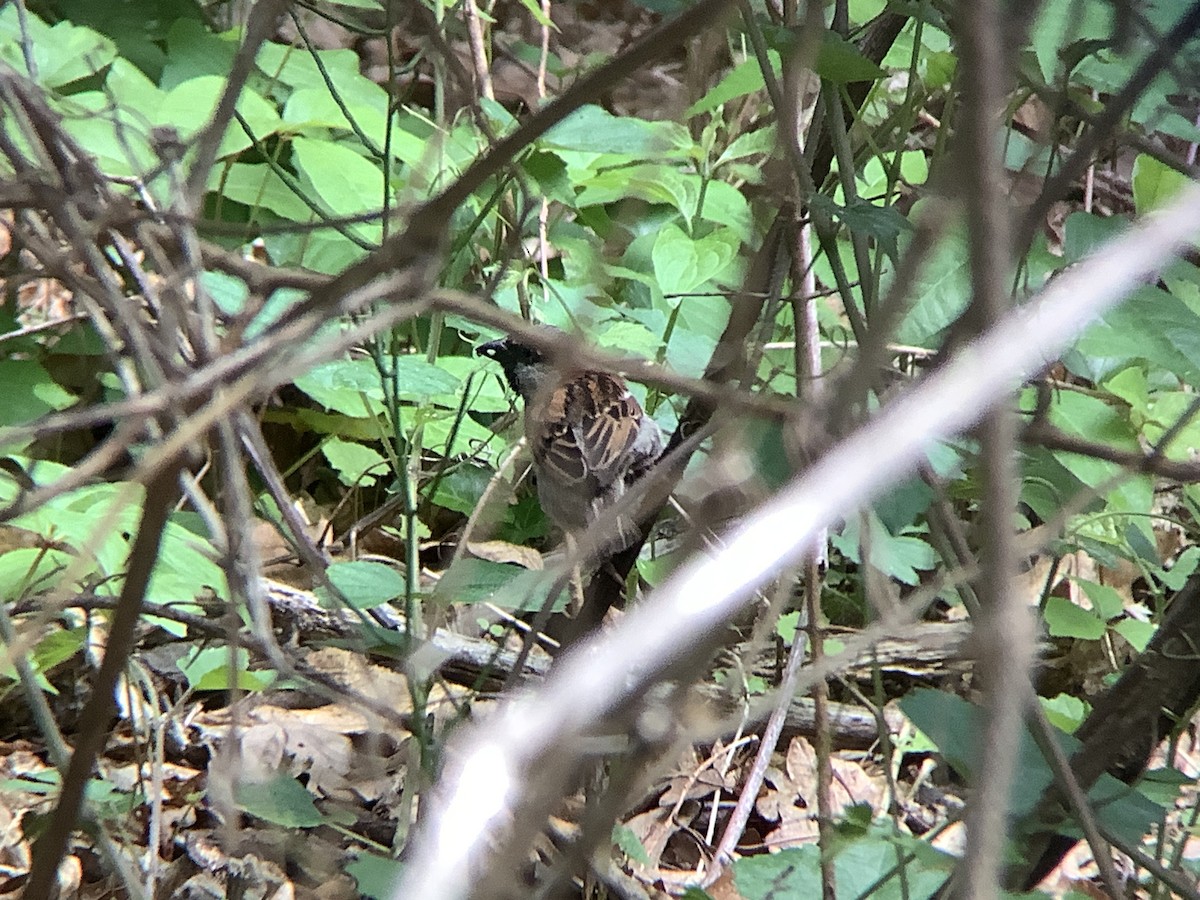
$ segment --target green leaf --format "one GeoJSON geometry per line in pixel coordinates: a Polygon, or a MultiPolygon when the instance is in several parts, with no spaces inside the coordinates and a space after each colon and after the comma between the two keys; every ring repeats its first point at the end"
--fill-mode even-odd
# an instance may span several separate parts
{"type": "Polygon", "coordinates": [[[214,167],[209,176],[207,186],[208,190],[219,193],[224,197],[242,204],[253,210],[266,209],[290,221],[307,222],[315,218],[314,212],[278,174],[265,164],[234,163],[223,167],[214,167]]]}
{"type": "Polygon", "coordinates": [[[1037,21],[1030,31],[1029,37],[1044,80],[1048,85],[1057,83],[1060,64],[1060,55],[1067,46],[1077,41],[1098,41],[1110,39],[1113,33],[1112,6],[1103,0],[1080,0],[1069,5],[1052,3],[1040,6],[1037,21]]]}
{"type": "Polygon", "coordinates": [[[75,398],[55,382],[47,371],[36,361],[27,359],[0,359],[0,382],[4,387],[4,402],[0,404],[0,426],[18,425],[30,422],[50,412],[65,409],[75,403],[75,398]]]}
{"type": "Polygon", "coordinates": [[[340,481],[347,486],[365,486],[375,484],[379,476],[388,472],[387,459],[373,449],[360,443],[346,441],[333,436],[321,445],[322,453],[337,473],[340,481]]]}
{"type": "MultiPolygon", "coordinates": [[[[174,128],[185,143],[195,138],[202,128],[206,127],[226,87],[226,76],[205,75],[181,83],[166,94],[152,119],[156,126],[174,128]]],[[[238,99],[236,109],[246,120],[255,138],[260,142],[278,130],[281,121],[273,105],[249,89],[244,89],[238,99]]],[[[252,145],[252,140],[235,120],[228,125],[218,147],[217,158],[223,158],[244,150],[252,145]]]]}
{"type": "Polygon", "coordinates": [[[1200,565],[1200,547],[1190,546],[1180,554],[1171,567],[1160,576],[1164,584],[1169,588],[1176,591],[1181,590],[1187,581],[1200,565]]]}
{"type": "Polygon", "coordinates": [[[883,206],[858,197],[847,206],[839,206],[823,195],[817,194],[810,201],[814,207],[823,210],[827,215],[839,217],[851,231],[868,235],[878,241],[884,252],[894,260],[898,254],[898,239],[901,233],[912,229],[907,219],[891,206],[883,206]]]}
{"type": "MultiPolygon", "coordinates": [[[[28,12],[29,42],[37,71],[38,83],[48,88],[57,88],[98,73],[116,58],[116,46],[111,40],[90,29],[64,20],[50,27],[34,14],[28,12]]],[[[28,75],[21,47],[21,29],[16,6],[10,3],[0,13],[0,58],[24,75],[28,75]]]]}
{"type": "MultiPolygon", "coordinates": [[[[331,214],[337,216],[351,216],[381,209],[384,197],[384,183],[382,171],[374,164],[347,146],[298,136],[292,143],[298,168],[312,190],[331,214]]],[[[369,240],[378,241],[381,235],[380,226],[352,226],[354,231],[369,240]]]]}
{"type": "Polygon", "coordinates": [[[613,827],[611,839],[613,844],[627,857],[633,862],[648,866],[652,864],[650,858],[644,845],[633,830],[627,826],[617,822],[613,827]]]}
{"type": "Polygon", "coordinates": [[[1124,618],[1113,626],[1114,630],[1129,642],[1138,653],[1143,652],[1157,630],[1154,624],[1130,618],[1124,618]]]}
{"type": "Polygon", "coordinates": [[[719,230],[697,241],[690,237],[677,225],[672,224],[662,229],[654,243],[652,254],[655,276],[664,295],[685,295],[716,279],[729,269],[737,254],[739,242],[729,230],[719,230]]]}
{"type": "Polygon", "coordinates": [[[1100,584],[1081,578],[1074,578],[1075,582],[1080,585],[1099,617],[1107,621],[1120,615],[1124,608],[1124,600],[1120,593],[1110,586],[1100,584]]]}
{"type": "Polygon", "coordinates": [[[831,536],[831,543],[849,558],[860,562],[861,545],[865,542],[869,547],[869,563],[878,570],[906,584],[914,585],[920,582],[919,571],[929,570],[935,567],[937,559],[932,547],[923,538],[907,535],[893,535],[881,522],[873,511],[866,516],[870,527],[869,539],[864,541],[860,535],[862,519],[858,517],[848,520],[840,533],[831,536]]]}
{"type": "Polygon", "coordinates": [[[854,44],[832,31],[825,31],[814,70],[825,80],[837,83],[847,83],[869,81],[879,78],[886,74],[881,68],[862,54],[854,44]]]}
{"type": "Polygon", "coordinates": [[[1133,170],[1132,187],[1136,210],[1140,216],[1162,207],[1171,202],[1191,181],[1186,175],[1147,155],[1141,154],[1135,160],[1133,170]]]}
{"type": "Polygon", "coordinates": [[[414,400],[423,399],[437,395],[456,393],[461,389],[461,380],[442,367],[429,362],[423,357],[412,354],[390,358],[387,365],[395,369],[400,398],[414,400]]]}
{"type": "Polygon", "coordinates": [[[693,143],[682,125],[666,122],[651,122],[630,116],[614,116],[599,106],[585,105],[547,132],[541,140],[543,146],[570,150],[638,156],[663,154],[693,143]]]}
{"type": "Polygon", "coordinates": [[[1098,640],[1105,632],[1105,622],[1095,613],[1077,606],[1066,598],[1051,596],[1047,601],[1044,612],[1044,617],[1049,634],[1054,637],[1065,637],[1089,640],[1098,640]]]}
{"type": "MultiPolygon", "coordinates": [[[[750,58],[736,66],[698,100],[690,106],[684,115],[688,118],[716,109],[730,100],[764,89],[765,83],[762,70],[756,58],[750,58]]],[[[779,79],[781,71],[780,54],[774,50],[767,50],[774,78],[779,79]]]]}
{"type": "Polygon", "coordinates": [[[234,796],[237,806],[247,813],[265,821],[288,828],[299,828],[314,827],[326,823],[326,816],[318,810],[311,795],[297,780],[282,773],[267,781],[259,782],[235,781],[234,796]]]}
{"type": "MultiPolygon", "coordinates": [[[[900,700],[901,709],[919,729],[935,742],[943,758],[964,778],[972,780],[978,770],[978,762],[986,749],[979,746],[978,736],[982,734],[984,725],[982,712],[961,698],[945,692],[921,689],[912,692],[900,700]]],[[[1165,811],[1136,790],[1105,773],[1088,795],[1099,820],[1127,840],[1137,843],[1153,823],[1160,821],[1165,811]]],[[[1043,792],[1053,782],[1053,776],[1041,752],[1026,729],[1022,729],[1016,770],[1022,775],[1013,785],[1012,814],[1022,820],[1033,812],[1043,792]]],[[[1072,757],[1081,744],[1070,735],[1056,734],[1065,755],[1072,757]]],[[[1027,822],[1029,828],[1044,830],[1045,823],[1027,822]]]]}
{"type": "Polygon", "coordinates": [[[1094,322],[1075,344],[1076,355],[1066,359],[1071,370],[1094,380],[1125,367],[1133,360],[1143,359],[1170,372],[1189,384],[1200,377],[1200,316],[1180,300],[1156,287],[1144,286],[1133,293],[1120,305],[1094,322]]]}
{"type": "Polygon", "coordinates": [[[614,349],[624,355],[652,359],[662,346],[661,339],[642,324],[625,320],[614,320],[598,329],[594,338],[597,346],[614,349]]]}
{"type": "Polygon", "coordinates": [[[1068,694],[1061,693],[1053,698],[1038,698],[1051,724],[1060,730],[1067,733],[1073,733],[1084,720],[1088,712],[1089,707],[1084,701],[1068,694]]]}
{"type": "MultiPolygon", "coordinates": [[[[916,301],[900,325],[896,338],[898,342],[923,347],[936,347],[937,336],[965,310],[970,298],[970,272],[965,231],[960,227],[952,227],[933,250],[911,288],[910,294],[916,301]]],[[[919,215],[918,209],[924,202],[920,202],[914,207],[913,216],[919,215]]],[[[883,290],[890,284],[890,271],[883,290]]]]}
{"type": "Polygon", "coordinates": [[[354,417],[372,417],[382,413],[383,391],[378,370],[370,360],[360,358],[352,360],[335,360],[318,366],[294,381],[295,386],[326,408],[354,417]]]}
{"type": "MultiPolygon", "coordinates": [[[[217,646],[199,648],[178,661],[178,665],[193,690],[202,691],[218,691],[229,690],[234,686],[230,678],[230,648],[217,646]]],[[[274,673],[269,671],[248,671],[249,653],[243,648],[236,648],[236,689],[247,691],[260,691],[269,687],[274,681],[274,673]]]]}
{"type": "Polygon", "coordinates": [[[227,78],[240,41],[237,31],[230,30],[216,35],[197,18],[181,18],[175,22],[168,31],[166,60],[159,85],[166,92],[185,82],[204,75],[227,78]]]}
{"type": "Polygon", "coordinates": [[[332,564],[325,570],[331,582],[341,593],[352,608],[367,609],[382,605],[405,595],[407,585],[402,575],[386,564],[369,561],[351,561],[332,564]]]}
{"type": "Polygon", "coordinates": [[[74,560],[72,555],[62,550],[28,547],[12,550],[0,555],[0,602],[11,603],[44,590],[52,584],[65,588],[61,581],[55,581],[74,560]]]}
{"type": "Polygon", "coordinates": [[[432,500],[435,505],[468,515],[474,510],[493,475],[491,470],[478,465],[464,464],[454,468],[441,479],[432,500]]]}
{"type": "MultiPolygon", "coordinates": [[[[438,584],[435,595],[441,602],[464,603],[490,602],[506,610],[536,610],[541,608],[553,584],[554,578],[547,572],[526,570],[517,566],[472,558],[464,558],[451,567],[438,584]]],[[[564,589],[553,603],[552,609],[559,611],[565,608],[568,598],[564,589]]]]}
{"type": "Polygon", "coordinates": [[[353,877],[361,895],[372,900],[387,900],[394,895],[394,887],[399,881],[405,866],[400,861],[364,851],[359,853],[355,859],[345,865],[345,872],[353,877]]]}
{"type": "Polygon", "coordinates": [[[522,167],[536,182],[541,192],[549,199],[555,200],[569,207],[574,207],[576,198],[572,181],[568,176],[567,166],[561,158],[555,154],[542,151],[535,151],[525,156],[522,162],[522,167]]]}

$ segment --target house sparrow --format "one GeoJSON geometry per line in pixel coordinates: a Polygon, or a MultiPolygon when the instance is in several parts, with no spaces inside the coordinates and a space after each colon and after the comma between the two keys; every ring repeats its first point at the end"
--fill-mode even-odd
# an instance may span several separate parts
{"type": "MultiPolygon", "coordinates": [[[[621,377],[601,371],[558,369],[541,352],[510,337],[483,344],[474,351],[499,363],[511,388],[522,397],[525,405],[524,428],[530,446],[540,503],[548,519],[568,533],[579,532],[592,523],[604,508],[621,497],[627,486],[639,478],[657,461],[663,450],[663,437],[656,423],[645,413],[621,377]]],[[[625,549],[633,537],[622,533],[621,543],[609,552],[625,549]]]]}

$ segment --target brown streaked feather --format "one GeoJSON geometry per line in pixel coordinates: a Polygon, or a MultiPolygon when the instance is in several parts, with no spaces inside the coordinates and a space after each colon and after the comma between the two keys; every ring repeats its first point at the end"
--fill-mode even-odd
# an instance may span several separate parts
{"type": "Polygon", "coordinates": [[[599,492],[625,474],[622,461],[636,438],[642,411],[621,378],[602,372],[586,372],[560,384],[551,392],[542,414],[526,419],[527,435],[534,453],[541,463],[552,467],[564,480],[578,482],[590,481],[590,491],[599,492]]]}

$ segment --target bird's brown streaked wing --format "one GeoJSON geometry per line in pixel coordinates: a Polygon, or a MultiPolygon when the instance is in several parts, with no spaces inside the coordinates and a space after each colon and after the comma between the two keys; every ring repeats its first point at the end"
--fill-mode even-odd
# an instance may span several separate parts
{"type": "Polygon", "coordinates": [[[554,388],[543,407],[541,414],[527,421],[528,435],[534,453],[541,465],[549,467],[564,481],[582,483],[588,481],[592,490],[603,489],[624,475],[626,456],[636,438],[642,411],[622,380],[606,373],[586,372],[554,388]]]}
{"type": "Polygon", "coordinates": [[[574,402],[568,404],[568,418],[573,424],[577,446],[589,472],[601,486],[606,486],[623,477],[628,466],[628,454],[637,436],[642,410],[621,379],[604,373],[588,373],[571,383],[578,390],[567,393],[574,402]]]}
{"type": "Polygon", "coordinates": [[[539,465],[551,469],[557,479],[567,483],[584,481],[588,475],[587,464],[578,445],[577,434],[568,412],[573,405],[571,398],[571,382],[559,385],[550,392],[539,414],[530,415],[527,403],[526,430],[532,453],[539,465]]]}

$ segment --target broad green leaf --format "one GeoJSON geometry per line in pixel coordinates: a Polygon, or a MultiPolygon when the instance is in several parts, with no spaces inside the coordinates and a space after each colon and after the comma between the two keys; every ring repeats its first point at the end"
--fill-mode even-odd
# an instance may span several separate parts
{"type": "Polygon", "coordinates": [[[310,53],[304,49],[272,42],[262,44],[257,57],[257,64],[269,78],[278,80],[293,90],[309,88],[328,92],[326,77],[331,81],[342,100],[352,108],[360,106],[384,111],[388,105],[388,96],[384,88],[360,74],[360,57],[351,49],[317,50],[316,55],[322,64],[320,69],[310,53]]]}
{"type": "Polygon", "coordinates": [[[1078,41],[1105,41],[1113,36],[1112,6],[1102,0],[1080,0],[1070,4],[1053,3],[1041,5],[1036,23],[1030,30],[1030,37],[1043,79],[1047,84],[1057,84],[1059,68],[1063,64],[1060,56],[1069,45],[1078,41]]]}
{"type": "Polygon", "coordinates": [[[216,561],[217,553],[207,541],[177,521],[170,521],[165,525],[158,559],[155,565],[145,597],[147,604],[171,604],[179,606],[207,592],[223,599],[228,597],[225,572],[216,561]]]}
{"type": "Polygon", "coordinates": [[[399,881],[405,865],[400,861],[364,851],[359,853],[353,860],[345,864],[344,871],[354,879],[359,892],[362,896],[371,900],[387,900],[394,895],[394,888],[399,881]]]}
{"type": "Polygon", "coordinates": [[[598,329],[595,335],[595,343],[601,347],[611,348],[624,355],[651,358],[661,349],[662,343],[661,339],[642,324],[624,320],[617,320],[605,324],[598,329]]]}
{"type": "Polygon", "coordinates": [[[358,487],[375,484],[379,477],[387,473],[388,467],[386,458],[372,448],[360,443],[345,441],[336,437],[332,437],[321,444],[321,451],[338,475],[340,481],[347,486],[358,487]]]}
{"type": "Polygon", "coordinates": [[[394,368],[400,397],[407,399],[421,399],[439,395],[453,394],[461,390],[461,381],[444,368],[428,362],[425,358],[412,354],[390,358],[387,365],[394,368]]]}
{"type": "Polygon", "coordinates": [[[677,225],[669,225],[660,232],[655,242],[652,254],[655,274],[663,295],[685,295],[718,278],[727,271],[737,255],[740,243],[730,231],[721,229],[698,240],[691,238],[677,225]]]}
{"type": "MultiPolygon", "coordinates": [[[[473,558],[464,558],[457,562],[443,577],[436,588],[435,597],[443,603],[471,603],[490,602],[506,610],[536,610],[541,608],[553,584],[553,576],[548,572],[527,570],[518,566],[473,558]]],[[[551,606],[556,610],[564,609],[569,598],[564,590],[551,606]]]]}
{"type": "Polygon", "coordinates": [[[239,34],[233,30],[215,34],[196,18],[181,18],[174,22],[167,34],[167,55],[160,82],[161,90],[170,91],[180,84],[202,76],[214,76],[227,78],[240,42],[239,34]]]}
{"type": "MultiPolygon", "coordinates": [[[[840,825],[838,847],[834,861],[835,875],[840,895],[879,898],[883,900],[933,896],[953,867],[954,858],[911,836],[899,834],[887,826],[875,826],[862,822],[862,811],[852,808],[840,825]],[[907,860],[902,873],[897,867],[898,857],[907,860]]],[[[780,900],[784,898],[821,896],[820,852],[815,845],[785,848],[778,853],[744,857],[733,864],[732,869],[738,895],[746,900],[780,900]]]]}
{"type": "Polygon", "coordinates": [[[1151,394],[1146,407],[1147,420],[1143,426],[1142,433],[1152,446],[1158,447],[1168,430],[1179,429],[1169,444],[1164,448],[1167,457],[1184,461],[1195,460],[1200,449],[1200,417],[1191,405],[1197,401],[1197,394],[1181,391],[1164,391],[1151,394]],[[1190,420],[1184,421],[1186,415],[1191,415],[1190,420]]]}
{"type": "Polygon", "coordinates": [[[611,839],[613,844],[632,861],[648,866],[652,864],[644,845],[635,832],[627,826],[618,823],[613,826],[611,839]]]}
{"type": "Polygon", "coordinates": [[[848,83],[874,80],[886,74],[878,65],[866,58],[856,46],[832,31],[825,31],[814,70],[825,80],[836,83],[848,83]]]}
{"type": "Polygon", "coordinates": [[[543,151],[534,151],[525,156],[522,162],[523,169],[536,181],[541,193],[549,199],[555,200],[569,207],[574,207],[576,202],[573,183],[567,172],[567,166],[559,155],[543,151]]]}
{"type": "MultiPolygon", "coordinates": [[[[986,762],[986,748],[980,748],[978,739],[984,728],[982,712],[963,699],[945,692],[919,688],[900,700],[901,709],[923,733],[935,742],[943,758],[963,777],[970,781],[978,774],[981,757],[986,762]]],[[[1163,808],[1151,802],[1138,791],[1105,774],[1088,794],[1100,822],[1135,844],[1164,813],[1163,808]]],[[[1019,823],[1033,811],[1043,792],[1054,778],[1042,754],[1024,727],[1020,736],[1019,757],[1016,770],[1022,774],[1012,787],[1012,810],[1019,823]]],[[[1080,746],[1079,741],[1067,734],[1057,734],[1060,745],[1069,758],[1080,746]]],[[[1044,828],[1044,824],[1029,823],[1034,828],[1044,828]]]]}
{"type": "Polygon", "coordinates": [[[1176,591],[1181,590],[1186,582],[1196,571],[1200,564],[1200,547],[1193,545],[1184,550],[1174,562],[1169,569],[1160,576],[1164,584],[1169,588],[1176,591]]]}
{"type": "Polygon", "coordinates": [[[268,822],[288,828],[305,828],[323,825],[328,818],[318,810],[311,794],[295,779],[280,773],[268,781],[260,782],[236,781],[234,787],[235,802],[244,812],[268,822]]]}
{"type": "Polygon", "coordinates": [[[254,210],[264,208],[287,220],[298,222],[308,222],[317,217],[312,209],[299,198],[294,190],[290,187],[266,164],[233,163],[225,166],[217,166],[209,173],[207,188],[254,210]]]}
{"type": "Polygon", "coordinates": [[[75,402],[75,398],[55,382],[50,375],[38,362],[28,359],[0,359],[0,380],[5,392],[4,402],[0,404],[0,426],[7,426],[25,424],[50,412],[66,409],[75,402]]]}
{"type": "MultiPolygon", "coordinates": [[[[381,605],[405,595],[406,585],[403,576],[390,566],[372,561],[350,561],[331,564],[326,570],[328,577],[352,608],[367,609],[381,605]]],[[[330,598],[322,598],[327,605],[330,598]]]]}
{"type": "Polygon", "coordinates": [[[1137,157],[1134,163],[1132,182],[1132,187],[1135,204],[1138,214],[1143,215],[1168,204],[1191,182],[1187,176],[1153,157],[1143,154],[1137,157]]]}
{"type": "Polygon", "coordinates": [[[1095,613],[1075,605],[1068,599],[1052,595],[1047,601],[1043,616],[1050,636],[1075,638],[1087,640],[1096,640],[1103,636],[1105,629],[1105,622],[1095,613]]]}
{"type": "Polygon", "coordinates": [[[1156,631],[1156,627],[1151,623],[1129,618],[1125,618],[1113,625],[1114,630],[1127,640],[1138,653],[1143,652],[1156,631]]]}
{"type": "MultiPolygon", "coordinates": [[[[49,88],[58,88],[100,72],[116,58],[116,46],[110,39],[90,29],[64,20],[50,27],[33,13],[28,13],[29,43],[36,68],[38,83],[49,88]]],[[[0,59],[24,75],[28,75],[21,44],[21,29],[15,4],[8,4],[0,13],[0,59]]]]}
{"type": "MultiPolygon", "coordinates": [[[[384,195],[382,172],[378,167],[358,153],[348,147],[328,141],[320,141],[298,136],[292,143],[298,168],[308,184],[330,213],[337,216],[350,216],[382,208],[384,195]]],[[[378,225],[366,230],[363,226],[354,226],[356,233],[369,234],[371,240],[378,240],[381,234],[378,225]]]]}
{"type": "MultiPolygon", "coordinates": [[[[756,58],[750,58],[737,65],[688,109],[684,115],[688,118],[716,109],[731,100],[763,89],[765,84],[762,70],[756,58]]],[[[780,54],[774,50],[767,50],[774,77],[778,79],[781,72],[780,54]]]]}
{"type": "MultiPolygon", "coordinates": [[[[181,83],[168,92],[152,118],[156,126],[174,128],[185,143],[192,141],[207,125],[225,89],[226,77],[214,75],[205,75],[181,83]]],[[[281,121],[273,105],[249,89],[244,89],[239,97],[236,108],[246,121],[254,138],[261,142],[278,130],[281,121]]],[[[244,150],[252,145],[251,138],[235,120],[227,126],[217,151],[217,157],[222,158],[244,150]]]]}
{"type": "Polygon", "coordinates": [[[1179,299],[1154,286],[1142,286],[1121,304],[1095,321],[1074,345],[1075,352],[1064,359],[1070,369],[1095,381],[1125,367],[1133,360],[1142,359],[1177,376],[1186,383],[1194,383],[1200,376],[1200,316],[1179,299]]]}
{"type": "Polygon", "coordinates": [[[713,168],[718,168],[723,165],[750,157],[759,156],[765,157],[774,152],[777,142],[777,133],[776,128],[772,123],[758,129],[740,134],[722,151],[713,168]]]}
{"type": "MultiPolygon", "coordinates": [[[[318,88],[300,88],[293,92],[285,103],[282,118],[287,125],[299,129],[326,128],[352,132],[352,127],[345,112],[338,105],[326,87],[318,88]]],[[[356,104],[346,107],[360,130],[375,142],[378,147],[383,148],[386,107],[376,107],[356,104]]]]}
{"type": "Polygon", "coordinates": [[[725,181],[709,180],[703,195],[703,204],[698,217],[706,221],[728,226],[743,244],[753,244],[756,231],[753,213],[744,193],[725,181]]]}
{"type": "Polygon", "coordinates": [[[61,582],[61,574],[75,560],[72,555],[62,550],[27,547],[12,550],[0,555],[0,602],[11,603],[45,590],[52,586],[63,588],[67,586],[61,582]]]}
{"type": "Polygon", "coordinates": [[[893,535],[880,521],[877,515],[872,512],[867,517],[870,524],[869,538],[865,540],[860,532],[862,518],[856,517],[847,521],[840,533],[832,536],[831,543],[854,561],[861,561],[861,547],[864,542],[869,545],[869,565],[905,584],[916,585],[920,580],[919,571],[926,571],[935,567],[937,559],[935,552],[926,540],[910,534],[893,535]]]}
{"type": "Polygon", "coordinates": [[[378,371],[372,361],[362,358],[351,360],[336,360],[318,366],[294,381],[295,386],[327,408],[351,417],[371,417],[382,413],[383,392],[378,371]]]}
{"type": "Polygon", "coordinates": [[[847,206],[838,206],[822,195],[812,197],[812,205],[823,210],[826,214],[837,217],[852,231],[868,235],[876,240],[884,251],[895,260],[898,253],[898,238],[900,234],[911,229],[909,221],[892,206],[882,206],[858,197],[847,206]]]}
{"type": "Polygon", "coordinates": [[[1124,600],[1120,593],[1110,586],[1100,584],[1081,578],[1075,578],[1076,582],[1083,590],[1099,617],[1106,621],[1120,615],[1124,607],[1124,600]]]}
{"type": "Polygon", "coordinates": [[[149,141],[150,122],[147,115],[162,106],[163,92],[139,70],[124,59],[114,59],[105,79],[103,91],[88,91],[61,98],[56,105],[63,117],[63,126],[96,160],[106,173],[143,175],[151,171],[159,160],[149,141]]]}
{"type": "Polygon", "coordinates": [[[615,116],[598,106],[586,104],[546,133],[541,142],[544,146],[570,150],[638,156],[661,155],[692,144],[690,137],[681,125],[668,122],[652,122],[629,116],[615,116]]]}
{"type": "Polygon", "coordinates": [[[444,508],[469,515],[475,509],[494,473],[485,467],[468,464],[463,464],[452,469],[439,481],[437,490],[431,500],[435,504],[444,508]]]}
{"type": "Polygon", "coordinates": [[[239,690],[259,691],[268,687],[275,681],[273,672],[248,672],[249,660],[248,650],[237,648],[234,664],[236,679],[231,679],[230,660],[230,647],[213,646],[197,649],[178,661],[178,665],[193,690],[228,690],[234,687],[233,680],[239,690]]]}
{"type": "Polygon", "coordinates": [[[938,335],[966,309],[970,298],[970,273],[965,234],[963,228],[951,228],[930,254],[923,268],[911,288],[912,306],[898,329],[897,340],[901,343],[925,347],[935,347],[938,335]]]}
{"type": "Polygon", "coordinates": [[[1088,712],[1088,706],[1082,700],[1067,694],[1061,693],[1053,698],[1038,698],[1051,724],[1059,730],[1069,734],[1074,732],[1084,720],[1088,712]]]}

